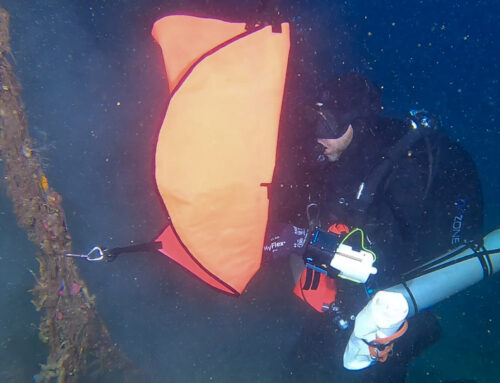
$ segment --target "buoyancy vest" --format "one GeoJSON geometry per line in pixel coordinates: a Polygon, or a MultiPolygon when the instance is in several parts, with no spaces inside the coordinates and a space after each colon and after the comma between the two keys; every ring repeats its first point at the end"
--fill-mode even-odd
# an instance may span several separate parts
{"type": "Polygon", "coordinates": [[[155,161],[155,174],[158,191],[168,212],[171,222],[156,240],[162,243],[160,251],[212,286],[230,294],[239,295],[260,267],[265,230],[268,216],[268,195],[267,186],[271,181],[275,163],[278,130],[283,96],[289,49],[289,24],[282,24],[280,32],[275,33],[269,25],[247,30],[245,24],[187,16],[167,16],[154,23],[152,34],[162,49],[171,95],[165,118],[158,134],[155,161]]]}
{"type": "MultiPolygon", "coordinates": [[[[393,183],[403,183],[404,179],[398,177],[407,175],[406,170],[415,170],[416,167],[398,168],[404,161],[408,161],[408,153],[413,153],[413,159],[424,172],[426,182],[425,189],[411,194],[412,190],[407,190],[408,194],[407,202],[402,208],[408,208],[421,203],[422,213],[418,222],[413,222],[411,227],[415,232],[406,243],[407,247],[401,247],[393,254],[389,252],[379,252],[379,264],[380,272],[376,279],[378,284],[384,284],[398,278],[400,274],[415,266],[415,263],[423,263],[435,255],[476,239],[482,233],[483,215],[483,204],[481,187],[475,165],[469,154],[458,144],[452,141],[440,131],[434,131],[422,134],[414,130],[410,130],[387,150],[382,160],[375,164],[372,170],[364,179],[357,193],[345,196],[345,203],[339,204],[338,209],[347,207],[353,224],[363,227],[364,219],[370,223],[369,208],[378,201],[386,199],[390,205],[391,201],[386,195],[384,187],[393,183]]],[[[305,271],[294,291],[296,295],[308,303],[319,312],[324,305],[335,300],[335,286],[320,282],[317,289],[303,289],[306,279],[305,271]]],[[[382,235],[371,237],[373,241],[380,243],[385,238],[378,238],[389,233],[384,232],[381,224],[382,229],[374,233],[382,235]]]]}

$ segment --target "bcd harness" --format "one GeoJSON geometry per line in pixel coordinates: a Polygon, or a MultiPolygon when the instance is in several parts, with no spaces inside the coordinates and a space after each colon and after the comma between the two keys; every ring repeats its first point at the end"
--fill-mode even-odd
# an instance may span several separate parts
{"type": "MultiPolygon", "coordinates": [[[[369,242],[362,229],[358,228],[351,230],[344,224],[332,224],[326,232],[319,228],[319,204],[310,201],[306,209],[307,217],[309,221],[309,231],[306,241],[307,247],[303,257],[306,267],[304,274],[295,290],[296,295],[310,304],[318,311],[333,311],[337,313],[342,310],[335,304],[336,292],[335,283],[326,284],[322,279],[334,279],[338,277],[357,283],[364,284],[370,275],[376,273],[376,268],[372,266],[376,259],[375,254],[365,246],[365,242],[369,242]],[[314,291],[320,289],[319,293],[325,301],[318,303],[317,298],[313,298],[314,291]]],[[[407,154],[409,150],[421,140],[425,138],[429,161],[429,173],[426,189],[426,194],[430,188],[435,161],[428,142],[428,135],[436,128],[425,110],[411,110],[409,121],[410,130],[390,148],[384,158],[365,179],[360,185],[356,198],[353,202],[354,221],[359,227],[368,209],[372,204],[381,185],[397,163],[407,154]]]]}
{"type": "MultiPolygon", "coordinates": [[[[340,257],[335,261],[337,255],[347,254],[346,259],[354,260],[357,256],[361,265],[367,265],[365,259],[369,258],[362,251],[372,253],[364,248],[365,236],[360,228],[349,233],[349,228],[345,225],[334,224],[326,231],[319,229],[318,204],[313,202],[308,204],[306,211],[309,222],[310,235],[307,242],[308,246],[304,256],[307,268],[332,277],[340,277],[358,282],[364,283],[370,273],[353,270],[343,273],[329,263],[333,262],[338,266],[340,257]],[[344,242],[357,231],[360,235],[359,243],[348,250],[344,242]],[[331,265],[331,269],[325,265],[331,265]]],[[[434,129],[431,125],[427,112],[423,110],[416,111],[412,110],[410,114],[410,130],[391,148],[383,159],[360,185],[354,204],[354,209],[357,216],[364,215],[373,202],[381,184],[395,165],[413,146],[427,135],[430,129],[434,129]]],[[[317,277],[309,276],[306,281],[305,289],[315,288],[317,277]]],[[[430,188],[431,177],[429,177],[426,191],[430,188]]],[[[360,217],[354,221],[361,221],[360,217]]],[[[373,257],[375,262],[375,257],[373,253],[373,257]]]]}

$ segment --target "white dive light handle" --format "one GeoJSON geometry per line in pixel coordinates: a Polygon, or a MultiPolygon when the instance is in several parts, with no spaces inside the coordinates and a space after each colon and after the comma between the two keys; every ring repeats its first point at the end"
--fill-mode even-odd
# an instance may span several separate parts
{"type": "Polygon", "coordinates": [[[371,342],[377,339],[389,337],[399,330],[408,313],[409,308],[406,300],[402,294],[393,292],[381,291],[375,294],[375,295],[357,316],[355,322],[354,329],[344,353],[344,368],[351,370],[358,370],[371,366],[376,360],[371,355],[367,342],[371,342]]]}
{"type": "Polygon", "coordinates": [[[339,277],[359,283],[365,283],[370,275],[377,273],[377,270],[373,265],[375,258],[373,254],[365,250],[355,251],[352,247],[345,244],[340,244],[337,249],[330,263],[330,266],[340,271],[339,277]]]}

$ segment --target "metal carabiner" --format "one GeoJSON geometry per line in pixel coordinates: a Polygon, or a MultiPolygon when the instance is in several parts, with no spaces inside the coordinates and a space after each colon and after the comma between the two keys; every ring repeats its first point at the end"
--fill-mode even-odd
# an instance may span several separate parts
{"type": "Polygon", "coordinates": [[[88,253],[84,254],[74,254],[68,253],[64,255],[67,257],[71,257],[84,258],[88,261],[92,262],[97,261],[101,261],[105,259],[106,255],[105,253],[106,249],[103,249],[98,246],[93,247],[88,253]]]}

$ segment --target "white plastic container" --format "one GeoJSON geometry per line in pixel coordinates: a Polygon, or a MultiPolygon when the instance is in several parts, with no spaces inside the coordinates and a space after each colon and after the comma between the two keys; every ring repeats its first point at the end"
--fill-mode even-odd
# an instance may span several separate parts
{"type": "Polygon", "coordinates": [[[368,367],[376,361],[370,355],[369,347],[364,341],[370,342],[379,338],[385,338],[391,336],[400,328],[408,313],[409,308],[406,300],[402,294],[393,292],[381,291],[374,296],[361,312],[357,315],[354,328],[344,353],[344,368],[351,370],[359,370],[368,367]]]}

